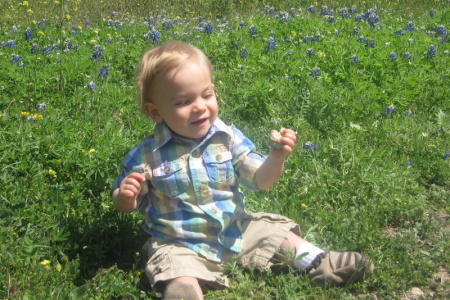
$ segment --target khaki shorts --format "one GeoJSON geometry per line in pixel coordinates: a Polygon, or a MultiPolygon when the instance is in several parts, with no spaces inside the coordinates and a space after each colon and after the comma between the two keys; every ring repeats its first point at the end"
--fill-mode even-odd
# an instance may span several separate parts
{"type": "Polygon", "coordinates": [[[298,225],[291,220],[285,217],[273,214],[265,213],[245,214],[242,219],[243,249],[241,253],[233,252],[229,250],[222,253],[222,263],[213,262],[208,260],[194,251],[181,244],[174,243],[165,239],[153,237],[149,239],[144,247],[150,258],[147,263],[146,268],[146,274],[153,288],[159,290],[163,289],[165,281],[184,276],[195,277],[211,288],[218,289],[222,289],[228,287],[229,285],[224,264],[232,262],[236,262],[243,267],[253,266],[267,270],[272,266],[273,262],[272,258],[279,251],[279,247],[289,231],[292,231],[300,236],[298,225]]]}

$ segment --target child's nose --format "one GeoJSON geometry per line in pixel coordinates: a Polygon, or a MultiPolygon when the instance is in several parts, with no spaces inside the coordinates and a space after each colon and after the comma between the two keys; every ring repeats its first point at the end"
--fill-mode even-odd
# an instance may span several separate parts
{"type": "Polygon", "coordinates": [[[198,99],[194,102],[193,111],[195,113],[202,112],[206,110],[206,104],[203,99],[198,99]]]}

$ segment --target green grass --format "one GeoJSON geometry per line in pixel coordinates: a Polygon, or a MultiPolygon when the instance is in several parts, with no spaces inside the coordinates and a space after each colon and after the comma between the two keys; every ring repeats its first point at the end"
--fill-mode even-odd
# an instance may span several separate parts
{"type": "Polygon", "coordinates": [[[139,113],[133,83],[134,69],[141,55],[153,42],[142,38],[151,30],[144,21],[153,16],[162,42],[173,39],[186,41],[200,47],[212,60],[221,116],[226,123],[235,125],[254,141],[261,153],[268,153],[266,142],[270,129],[292,128],[298,132],[298,145],[286,164],[286,172],[272,190],[255,193],[245,191],[248,210],[283,214],[298,222],[306,238],[324,249],[359,251],[373,257],[376,267],[374,274],[363,283],[343,288],[318,288],[311,285],[308,279],[286,268],[269,272],[245,270],[230,264],[231,289],[207,293],[206,299],[348,299],[361,298],[398,299],[414,287],[421,288],[427,297],[450,298],[449,267],[450,159],[444,155],[450,151],[450,60],[448,35],[441,35],[435,30],[442,25],[450,31],[450,3],[446,1],[391,2],[386,8],[381,1],[354,2],[358,12],[345,19],[337,11],[343,7],[351,8],[352,2],[336,1],[314,3],[317,13],[308,12],[309,2],[272,2],[273,14],[262,2],[212,1],[170,2],[153,2],[154,8],[133,1],[97,2],[95,9],[85,1],[24,3],[9,0],[1,3],[0,43],[0,297],[7,299],[157,299],[160,295],[148,289],[139,254],[146,237],[141,228],[139,213],[125,215],[116,211],[111,204],[109,187],[117,174],[120,160],[134,144],[151,132],[152,123],[139,113]],[[354,18],[374,6],[378,7],[379,23],[371,27],[367,21],[357,23],[354,18]],[[199,32],[199,15],[214,26],[212,34],[199,32]],[[334,23],[319,14],[323,4],[336,12],[334,23]],[[267,42],[273,35],[277,49],[267,50],[267,42]],[[102,49],[100,58],[92,59],[96,44],[102,49]],[[32,29],[33,40],[24,40],[26,28],[32,29]],[[104,65],[110,73],[104,78],[97,76],[104,65]],[[404,29],[410,19],[416,29],[411,32],[404,29]],[[171,20],[174,28],[165,30],[162,23],[171,20]],[[436,57],[428,56],[430,45],[436,47],[436,57]],[[317,150],[303,148],[307,142],[316,144],[317,150]],[[248,32],[252,25],[258,30],[253,39],[248,32]],[[320,76],[309,75],[314,67],[320,68],[320,76]],[[403,28],[405,35],[393,34],[398,28],[403,28]],[[245,58],[240,57],[243,46],[249,55],[245,58]],[[397,60],[387,59],[392,52],[396,52],[397,60]],[[412,59],[404,59],[405,52],[411,53],[412,59]],[[352,55],[356,55],[360,62],[351,62],[352,55]],[[375,48],[368,47],[370,39],[375,42],[375,48]],[[90,25],[81,17],[87,13],[90,25]],[[397,109],[386,114],[389,105],[397,109]],[[98,87],[90,90],[91,81],[98,87]],[[311,48],[316,55],[306,54],[311,48]],[[362,35],[367,41],[358,42],[362,35]]]}

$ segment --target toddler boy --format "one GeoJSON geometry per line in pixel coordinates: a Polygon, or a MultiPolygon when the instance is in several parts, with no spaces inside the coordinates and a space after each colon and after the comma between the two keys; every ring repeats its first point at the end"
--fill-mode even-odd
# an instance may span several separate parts
{"type": "Polygon", "coordinates": [[[245,210],[240,185],[254,191],[271,188],[282,173],[286,157],[292,152],[296,139],[296,133],[290,129],[281,129],[279,138],[266,157],[255,151],[255,145],[237,129],[226,125],[218,117],[218,106],[211,77],[211,64],[202,51],[188,44],[174,40],[146,52],[139,63],[136,74],[136,84],[142,111],[156,122],[153,134],[139,142],[126,156],[122,163],[120,173],[112,185],[112,200],[118,210],[126,214],[140,208],[144,216],[144,227],[151,237],[147,243],[149,258],[145,271],[152,286],[163,291],[163,299],[203,299],[202,287],[226,288],[229,282],[222,265],[235,259],[243,267],[252,265],[264,269],[270,269],[274,259],[284,260],[293,267],[307,273],[313,282],[320,285],[343,285],[363,279],[364,274],[371,274],[374,264],[367,258],[356,252],[326,252],[301,238],[298,225],[286,217],[265,213],[248,214],[245,210]]]}

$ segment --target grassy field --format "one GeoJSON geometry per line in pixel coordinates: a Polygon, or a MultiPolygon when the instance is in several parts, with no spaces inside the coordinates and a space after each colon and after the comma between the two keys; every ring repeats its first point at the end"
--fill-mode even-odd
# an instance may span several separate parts
{"type": "Polygon", "coordinates": [[[151,132],[153,124],[139,113],[133,81],[135,67],[142,53],[150,47],[172,39],[187,41],[202,49],[212,59],[221,117],[226,123],[233,124],[253,140],[261,152],[268,153],[267,138],[270,130],[288,127],[298,131],[298,144],[287,164],[285,173],[272,190],[256,193],[245,191],[248,211],[265,211],[286,215],[300,224],[304,237],[325,249],[362,252],[373,258],[376,268],[373,276],[363,283],[341,288],[320,288],[312,286],[307,278],[287,268],[266,272],[229,265],[231,289],[207,293],[205,299],[411,299],[421,293],[424,298],[450,299],[450,220],[450,1],[332,1],[192,1],[86,1],[23,1],[3,0],[0,6],[0,298],[5,299],[158,299],[161,295],[149,289],[143,271],[139,251],[146,239],[139,213],[124,215],[114,210],[110,198],[110,188],[124,154],[137,142],[151,132]]]}

